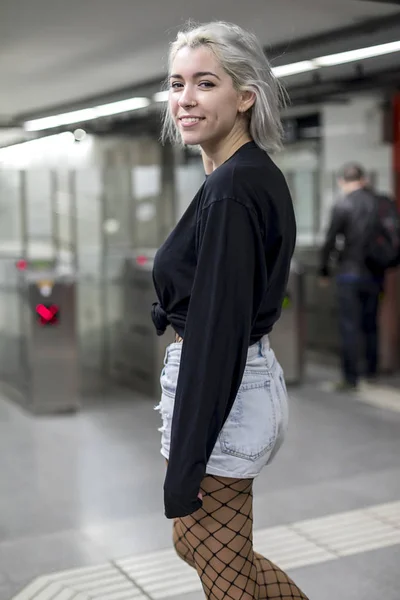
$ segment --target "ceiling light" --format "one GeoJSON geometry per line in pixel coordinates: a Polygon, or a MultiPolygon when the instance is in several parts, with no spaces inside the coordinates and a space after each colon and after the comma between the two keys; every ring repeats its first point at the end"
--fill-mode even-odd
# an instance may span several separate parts
{"type": "Polygon", "coordinates": [[[37,154],[41,149],[63,147],[74,142],[74,135],[70,132],[62,132],[64,133],[55,134],[22,142],[8,146],[2,147],[0,149],[0,161],[19,156],[25,152],[29,152],[31,151],[37,154]]]}
{"type": "Polygon", "coordinates": [[[302,73],[325,67],[333,66],[370,58],[400,51],[400,41],[396,41],[379,45],[328,55],[309,60],[297,62],[275,67],[272,70],[275,75],[280,78],[302,73]]]}
{"type": "Polygon", "coordinates": [[[162,91],[157,93],[153,95],[153,101],[156,102],[164,102],[168,101],[169,96],[169,92],[168,90],[166,91],[162,91]]]}
{"type": "Polygon", "coordinates": [[[85,138],[87,134],[86,131],[80,128],[77,128],[73,133],[74,137],[76,141],[81,141],[85,138]]]}
{"type": "Polygon", "coordinates": [[[23,124],[26,131],[38,131],[48,129],[80,122],[84,122],[101,117],[132,111],[149,106],[150,102],[148,98],[135,97],[128,99],[88,108],[28,121],[23,124]]]}
{"type": "Polygon", "coordinates": [[[379,45],[363,48],[353,50],[334,54],[320,57],[313,60],[314,63],[319,67],[332,66],[379,56],[400,51],[400,41],[396,41],[379,45]]]}
{"type": "Polygon", "coordinates": [[[310,60],[305,60],[307,61],[302,61],[280,66],[274,67],[272,70],[276,77],[284,77],[296,74],[307,72],[319,68],[310,60]]]}

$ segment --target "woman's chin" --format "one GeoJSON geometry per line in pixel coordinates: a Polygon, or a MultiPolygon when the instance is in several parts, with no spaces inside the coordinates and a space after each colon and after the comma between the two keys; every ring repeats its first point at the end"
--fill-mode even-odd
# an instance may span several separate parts
{"type": "Polygon", "coordinates": [[[197,146],[201,144],[201,138],[202,137],[193,135],[184,134],[180,137],[182,137],[182,141],[184,145],[191,146],[197,146]]]}
{"type": "Polygon", "coordinates": [[[182,140],[182,141],[185,145],[192,146],[200,145],[204,140],[205,135],[198,131],[192,130],[182,130],[181,128],[180,132],[182,140]]]}

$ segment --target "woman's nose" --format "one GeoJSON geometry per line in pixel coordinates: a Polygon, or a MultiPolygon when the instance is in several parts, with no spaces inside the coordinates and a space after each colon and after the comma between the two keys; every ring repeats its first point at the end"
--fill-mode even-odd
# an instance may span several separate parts
{"type": "Polygon", "coordinates": [[[196,101],[193,94],[191,92],[187,87],[181,94],[178,102],[181,107],[187,107],[194,106],[196,105],[196,101]]]}

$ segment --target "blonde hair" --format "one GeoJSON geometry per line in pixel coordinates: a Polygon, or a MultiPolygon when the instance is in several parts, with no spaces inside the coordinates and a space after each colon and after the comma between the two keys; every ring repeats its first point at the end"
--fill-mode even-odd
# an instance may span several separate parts
{"type": "MultiPolygon", "coordinates": [[[[179,32],[175,41],[170,45],[169,60],[169,73],[177,52],[184,47],[195,48],[206,46],[212,51],[224,70],[232,79],[235,89],[239,91],[249,90],[255,93],[256,98],[254,104],[248,112],[249,120],[249,132],[255,143],[262,149],[266,151],[276,151],[282,147],[282,140],[283,130],[280,117],[280,110],[285,100],[285,93],[283,87],[274,75],[268,60],[256,36],[233,24],[219,21],[194,26],[189,24],[187,29],[179,32]]],[[[181,137],[170,112],[168,105],[164,114],[161,141],[169,140],[173,143],[182,144],[181,137]]]]}

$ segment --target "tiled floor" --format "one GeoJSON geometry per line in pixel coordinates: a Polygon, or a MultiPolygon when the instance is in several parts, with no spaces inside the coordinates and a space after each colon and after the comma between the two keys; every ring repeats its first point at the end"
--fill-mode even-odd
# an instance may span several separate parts
{"type": "MultiPolygon", "coordinates": [[[[396,555],[400,545],[400,501],[328,516],[255,531],[254,540],[255,549],[289,572],[313,565],[320,565],[383,548],[393,548],[396,555]]],[[[137,554],[120,560],[111,560],[96,566],[58,572],[37,578],[18,595],[14,600],[74,600],[77,596],[81,600],[132,600],[139,599],[166,600],[184,596],[201,595],[201,584],[196,572],[179,559],[172,548],[153,552],[137,554]]]]}
{"type": "MultiPolygon", "coordinates": [[[[9,600],[36,577],[69,569],[93,567],[170,547],[170,524],[162,514],[162,485],[165,466],[159,453],[158,414],[151,410],[155,402],[120,390],[109,396],[90,404],[79,415],[64,417],[31,417],[12,404],[0,399],[0,600],[9,600]]],[[[255,529],[259,530],[400,500],[400,413],[396,410],[324,391],[320,386],[327,373],[313,370],[308,385],[292,390],[291,425],[288,439],[274,463],[262,473],[255,486],[255,529]]],[[[371,550],[325,563],[295,569],[292,573],[313,600],[355,600],[359,598],[399,600],[398,567],[400,560],[400,544],[387,549],[371,550]]],[[[195,593],[183,596],[182,600],[197,600],[203,596],[195,593]]],[[[121,597],[126,582],[121,581],[121,597]]]]}

